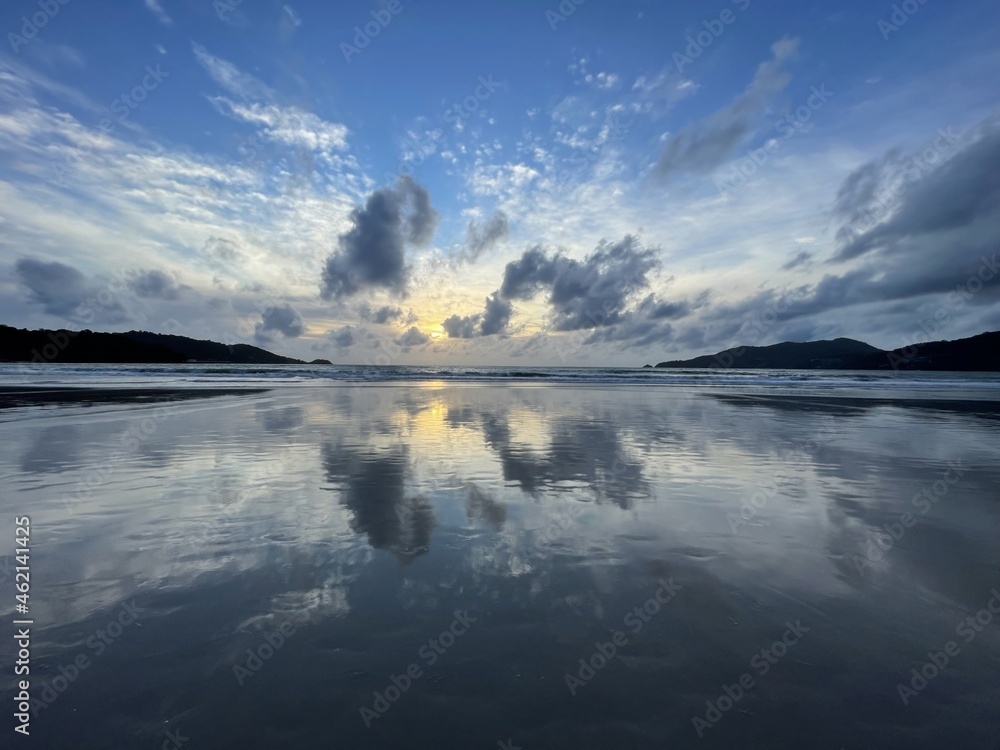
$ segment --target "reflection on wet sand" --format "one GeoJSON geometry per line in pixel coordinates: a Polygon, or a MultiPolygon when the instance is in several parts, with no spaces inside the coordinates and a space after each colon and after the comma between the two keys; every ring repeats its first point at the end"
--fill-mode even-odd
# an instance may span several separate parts
{"type": "Polygon", "coordinates": [[[38,600],[37,678],[49,685],[94,632],[125,603],[134,603],[141,627],[129,627],[39,719],[39,747],[102,746],[100,738],[126,736],[153,747],[165,721],[177,721],[201,747],[329,746],[332,737],[347,747],[494,747],[500,738],[524,747],[767,746],[824,746],[989,747],[1000,704],[996,676],[1000,629],[985,629],[911,708],[901,705],[894,687],[998,586],[1000,503],[996,422],[990,410],[715,396],[677,388],[424,386],[300,388],[128,409],[67,409],[0,425],[0,470],[8,515],[30,509],[39,549],[37,573],[48,594],[38,600]],[[751,658],[798,619],[811,630],[699,741],[691,720],[747,669],[751,658]],[[611,633],[625,627],[629,642],[573,694],[565,682],[611,633]],[[413,662],[423,673],[368,729],[358,713],[413,662]],[[448,627],[458,609],[477,619],[456,643],[427,664],[419,649],[448,627]],[[233,674],[281,623],[294,623],[294,633],[242,683],[233,674]],[[622,624],[656,593],[665,580],[682,588],[635,631],[622,624]],[[166,409],[153,428],[126,451],[122,440],[157,409],[166,409]],[[66,493],[91,479],[94,485],[66,511],[66,493]]]}
{"type": "Polygon", "coordinates": [[[351,528],[357,532],[365,534],[369,545],[375,549],[393,551],[401,562],[406,563],[427,551],[434,522],[433,510],[426,498],[406,493],[408,453],[404,445],[382,452],[359,452],[342,445],[325,443],[321,446],[323,467],[328,481],[340,492],[342,504],[352,512],[351,528]]]}

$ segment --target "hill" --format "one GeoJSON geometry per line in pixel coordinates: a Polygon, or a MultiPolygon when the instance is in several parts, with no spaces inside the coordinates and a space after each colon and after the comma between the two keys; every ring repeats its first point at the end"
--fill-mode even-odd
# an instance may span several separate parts
{"type": "Polygon", "coordinates": [[[761,347],[739,347],[686,360],[667,361],[656,364],[657,368],[813,369],[866,370],[1000,371],[1000,332],[989,332],[961,340],[928,342],[892,350],[882,350],[863,342],[846,338],[809,342],[787,342],[761,347]]]}
{"type": "Polygon", "coordinates": [[[281,356],[254,346],[243,344],[230,345],[180,336],[142,331],[131,331],[123,333],[101,333],[88,330],[79,331],[38,329],[34,330],[21,329],[0,325],[0,361],[18,362],[105,363],[181,363],[191,361],[237,364],[303,364],[301,360],[281,356]]]}

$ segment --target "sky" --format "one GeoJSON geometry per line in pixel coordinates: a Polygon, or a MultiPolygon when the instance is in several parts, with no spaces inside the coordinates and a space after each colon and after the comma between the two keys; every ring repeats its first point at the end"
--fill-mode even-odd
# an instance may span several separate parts
{"type": "Polygon", "coordinates": [[[637,366],[745,345],[851,337],[888,349],[1000,329],[1000,84],[1000,12],[992,0],[861,2],[582,0],[390,0],[4,0],[0,16],[0,323],[19,327],[154,331],[258,346],[292,357],[361,364],[637,366]]]}

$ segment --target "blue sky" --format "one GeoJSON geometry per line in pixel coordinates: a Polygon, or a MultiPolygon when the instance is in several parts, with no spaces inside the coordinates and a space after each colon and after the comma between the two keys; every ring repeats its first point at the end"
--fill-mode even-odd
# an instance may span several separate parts
{"type": "Polygon", "coordinates": [[[1000,327],[992,259],[999,227],[997,122],[1000,19],[992,2],[810,3],[745,0],[715,2],[357,2],[8,0],[0,14],[0,322],[26,327],[138,328],[256,344],[294,356],[347,362],[631,365],[717,350],[730,345],[851,336],[890,348],[929,338],[955,338],[1000,327]]]}

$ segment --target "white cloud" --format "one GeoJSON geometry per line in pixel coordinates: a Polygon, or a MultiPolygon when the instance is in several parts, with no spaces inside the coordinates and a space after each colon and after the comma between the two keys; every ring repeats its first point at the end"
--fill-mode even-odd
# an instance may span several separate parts
{"type": "Polygon", "coordinates": [[[302,25],[302,21],[300,17],[296,11],[291,6],[286,4],[282,7],[292,24],[297,27],[302,25]]]}
{"type": "Polygon", "coordinates": [[[215,81],[232,95],[242,99],[271,100],[276,97],[276,92],[254,77],[241,71],[234,64],[210,54],[203,46],[194,43],[193,51],[197,60],[215,81]]]}
{"type": "Polygon", "coordinates": [[[282,107],[272,104],[238,104],[224,97],[213,97],[211,100],[222,112],[242,121],[260,126],[263,132],[267,137],[292,146],[304,147],[314,151],[328,152],[344,150],[347,146],[348,129],[343,125],[325,121],[313,113],[307,112],[296,107],[282,107]]]}
{"type": "Polygon", "coordinates": [[[172,25],[173,22],[162,6],[159,0],[144,0],[145,7],[150,10],[160,23],[168,26],[172,25]]]}

